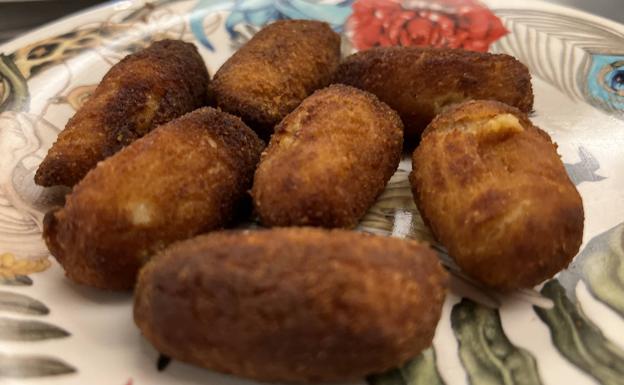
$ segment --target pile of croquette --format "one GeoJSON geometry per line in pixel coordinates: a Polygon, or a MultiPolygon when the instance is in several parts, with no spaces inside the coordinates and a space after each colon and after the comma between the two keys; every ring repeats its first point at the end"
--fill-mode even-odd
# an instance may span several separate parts
{"type": "Polygon", "coordinates": [[[147,342],[171,358],[216,371],[256,380],[302,383],[354,380],[400,366],[431,346],[452,277],[430,244],[404,238],[370,234],[355,228],[383,192],[402,159],[411,159],[410,182],[414,201],[441,250],[446,250],[463,274],[488,289],[506,292],[536,286],[567,266],[579,250],[583,233],[584,212],[581,197],[571,182],[549,135],[531,122],[527,115],[534,107],[529,69],[511,56],[450,49],[394,47],[375,48],[341,58],[340,36],[322,21],[280,20],[264,27],[226,61],[212,77],[195,45],[167,39],[123,59],[108,71],[92,96],[67,124],[37,170],[34,182],[43,186],[72,186],[63,206],[45,214],[43,238],[69,280],[92,288],[134,292],[134,320],[147,342]],[[250,229],[234,229],[250,219],[260,224],[250,229]]]}

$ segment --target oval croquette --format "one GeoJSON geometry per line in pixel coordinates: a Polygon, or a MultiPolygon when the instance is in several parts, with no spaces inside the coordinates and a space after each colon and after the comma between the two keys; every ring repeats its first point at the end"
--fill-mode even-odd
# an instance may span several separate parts
{"type": "Polygon", "coordinates": [[[44,228],[44,239],[70,279],[78,283],[105,289],[129,289],[133,287],[138,269],[152,254],[174,241],[188,238],[198,233],[223,227],[233,216],[236,207],[252,184],[253,173],[264,144],[239,118],[211,108],[204,108],[190,113],[156,129],[98,165],[79,183],[67,197],[65,208],[47,215],[44,228]]]}
{"type": "Polygon", "coordinates": [[[98,163],[158,126],[189,112],[206,105],[209,80],[207,69],[196,47],[192,44],[177,40],[162,40],[154,43],[147,48],[126,57],[110,69],[89,99],[69,121],[39,167],[35,176],[35,182],[42,186],[65,185],[70,187],[76,184],[98,163]]]}
{"type": "Polygon", "coordinates": [[[275,125],[300,104],[302,100],[314,91],[327,85],[340,60],[340,38],[326,23],[307,20],[279,20],[265,27],[229,58],[215,74],[212,89],[217,105],[223,110],[239,116],[265,140],[269,137],[275,125]]]}
{"type": "Polygon", "coordinates": [[[384,188],[388,180],[396,170],[401,157],[403,131],[401,122],[397,114],[373,95],[355,88],[342,85],[334,85],[314,93],[278,125],[267,149],[263,154],[255,175],[252,193],[255,208],[263,224],[269,226],[293,226],[354,227],[384,188]]]}
{"type": "Polygon", "coordinates": [[[262,381],[313,382],[353,379],[399,366],[430,346],[445,297],[447,277],[434,252],[417,242],[341,230],[327,230],[308,228],[270,229],[269,230],[217,232],[174,244],[149,262],[141,272],[135,293],[134,319],[143,334],[158,351],[175,359],[216,370],[262,381]]]}
{"type": "Polygon", "coordinates": [[[422,141],[413,154],[413,170],[410,177],[415,201],[423,217],[440,243],[444,245],[463,271],[486,286],[503,290],[532,287],[551,277],[569,264],[578,251],[582,241],[584,216],[581,197],[570,180],[549,135],[532,124],[525,114],[512,107],[494,101],[473,101],[450,108],[437,117],[425,131],[422,141]]]}
{"type": "Polygon", "coordinates": [[[347,57],[340,65],[333,81],[360,88],[372,93],[399,113],[406,128],[405,141],[418,142],[421,132],[443,108],[451,104],[473,99],[497,100],[516,107],[525,112],[531,111],[533,104],[533,96],[530,73],[526,67],[512,56],[501,54],[480,53],[454,49],[407,47],[383,47],[360,52],[347,57]]]}

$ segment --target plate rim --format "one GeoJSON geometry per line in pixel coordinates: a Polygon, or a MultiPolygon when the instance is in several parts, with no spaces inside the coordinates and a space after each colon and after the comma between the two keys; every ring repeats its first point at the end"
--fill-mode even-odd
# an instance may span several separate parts
{"type": "MultiPolygon", "coordinates": [[[[4,53],[12,50],[7,48],[15,46],[14,50],[29,44],[34,41],[36,36],[49,36],[48,30],[52,30],[66,24],[75,23],[86,16],[91,14],[95,15],[105,11],[121,4],[128,4],[123,8],[128,9],[140,3],[149,3],[149,0],[110,0],[50,21],[36,28],[30,30],[1,44],[0,45],[0,53],[4,53]]],[[[533,9],[533,7],[527,7],[527,5],[533,5],[539,8],[549,8],[556,11],[558,10],[566,13],[593,20],[616,29],[624,34],[624,23],[613,20],[570,5],[566,5],[555,3],[551,3],[544,0],[525,0],[517,7],[518,2],[514,2],[512,9],[533,9]]],[[[496,7],[485,2],[485,5],[495,13],[496,7]]],[[[512,6],[511,0],[504,0],[509,2],[512,6]]],[[[233,3],[236,0],[229,0],[233,3]]]]}

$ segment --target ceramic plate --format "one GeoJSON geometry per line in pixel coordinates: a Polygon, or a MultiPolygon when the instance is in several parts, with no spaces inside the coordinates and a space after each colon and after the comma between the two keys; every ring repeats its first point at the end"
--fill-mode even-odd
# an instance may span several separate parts
{"type": "MultiPolygon", "coordinates": [[[[130,385],[187,384],[242,384],[250,382],[162,358],[140,335],[131,318],[132,295],[104,293],[69,283],[41,240],[42,214],[67,191],[34,186],[34,171],[68,119],[83,104],[107,70],[122,57],[164,37],[194,41],[212,72],[266,23],[285,18],[304,18],[324,20],[343,36],[343,53],[381,45],[435,45],[512,54],[531,69],[536,98],[533,120],[554,137],[569,175],[583,196],[586,217],[583,247],[570,268],[537,288],[503,296],[485,290],[464,279],[441,249],[440,257],[455,274],[432,347],[398,370],[361,380],[373,384],[576,384],[624,384],[624,131],[624,26],[584,13],[537,1],[491,0],[384,1],[380,0],[313,1],[309,0],[215,0],[181,1],[118,1],[60,21],[1,46],[0,55],[0,384],[130,385]]],[[[431,240],[412,201],[406,177],[411,165],[406,158],[378,201],[362,221],[360,229],[392,236],[431,240]]]]}

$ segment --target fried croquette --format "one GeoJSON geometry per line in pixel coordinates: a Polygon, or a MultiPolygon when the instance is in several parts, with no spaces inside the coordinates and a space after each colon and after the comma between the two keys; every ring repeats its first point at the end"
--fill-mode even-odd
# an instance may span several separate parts
{"type": "Polygon", "coordinates": [[[262,140],[238,118],[211,108],[202,108],[159,127],[99,164],[68,194],[64,209],[46,215],[44,223],[44,238],[50,250],[65,270],[68,277],[75,282],[103,289],[120,290],[132,288],[139,268],[151,255],[174,241],[185,239],[199,233],[223,227],[233,217],[236,206],[246,194],[252,183],[254,171],[263,147],[262,140]]]}
{"type": "Polygon", "coordinates": [[[270,230],[217,232],[174,244],[158,255],[142,269],[135,292],[134,319],[144,336],[159,351],[175,359],[223,372],[263,381],[310,382],[355,379],[399,366],[431,345],[446,293],[447,275],[433,251],[417,242],[348,231],[305,228],[283,228],[270,230]]]}
{"type": "Polygon", "coordinates": [[[223,110],[239,116],[263,138],[268,138],[273,131],[274,126],[300,104],[302,100],[314,91],[327,85],[340,60],[340,38],[326,23],[306,20],[282,20],[273,23],[265,27],[227,60],[214,76],[212,88],[217,105],[223,110]]]}
{"type": "Polygon", "coordinates": [[[172,40],[165,40],[154,43],[144,50],[128,56],[110,69],[87,102],[69,121],[39,167],[35,176],[35,182],[42,186],[65,185],[71,187],[81,180],[96,164],[145,134],[157,126],[205,105],[208,91],[209,76],[204,62],[193,44],[172,40]]]}
{"type": "Polygon", "coordinates": [[[475,99],[497,100],[516,107],[525,112],[531,112],[533,104],[533,97],[530,73],[524,65],[510,55],[472,52],[463,50],[436,48],[400,47],[387,47],[368,50],[351,55],[341,63],[333,81],[361,88],[374,94],[398,112],[406,128],[405,141],[417,142],[423,130],[444,107],[454,103],[475,99]]]}
{"type": "Polygon", "coordinates": [[[415,201],[423,217],[440,243],[444,245],[463,271],[486,286],[503,290],[510,290],[535,286],[567,266],[578,251],[582,241],[584,214],[581,197],[569,178],[549,135],[531,123],[525,114],[515,108],[493,101],[472,101],[449,108],[436,118],[424,132],[422,141],[413,154],[413,170],[410,177],[415,201]]]}
{"type": "Polygon", "coordinates": [[[371,94],[345,85],[333,85],[314,93],[309,97],[277,126],[275,132],[256,172],[252,192],[255,209],[263,224],[267,226],[289,226],[354,227],[382,191],[389,179],[396,170],[401,157],[403,130],[399,115],[371,94]]]}

